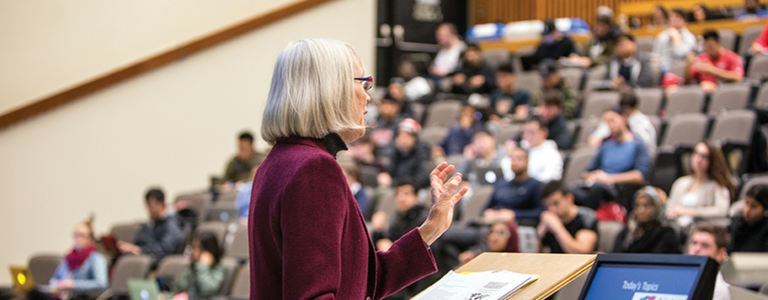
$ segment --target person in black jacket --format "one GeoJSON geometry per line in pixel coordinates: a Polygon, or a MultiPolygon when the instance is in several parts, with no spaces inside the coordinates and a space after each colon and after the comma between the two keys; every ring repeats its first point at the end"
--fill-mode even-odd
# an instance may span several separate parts
{"type": "Polygon", "coordinates": [[[419,140],[418,135],[421,130],[420,124],[412,119],[408,118],[401,121],[393,143],[391,147],[390,162],[387,172],[379,174],[379,181],[380,185],[388,186],[395,180],[401,178],[410,177],[414,179],[414,186],[417,190],[429,186],[429,173],[432,169],[431,156],[431,149],[427,144],[419,140]]]}
{"type": "Polygon", "coordinates": [[[123,242],[119,242],[118,247],[121,253],[143,254],[147,254],[152,257],[153,265],[161,260],[165,256],[176,253],[180,245],[184,240],[184,235],[175,216],[166,215],[166,207],[164,193],[159,189],[150,189],[145,196],[145,203],[150,216],[150,223],[142,225],[136,236],[133,244],[123,242]]]}
{"type": "Polygon", "coordinates": [[[567,57],[573,54],[577,54],[576,48],[574,42],[567,36],[557,29],[554,20],[549,19],[544,22],[544,30],[542,33],[542,41],[539,45],[535,54],[535,57],[541,60],[546,59],[551,59],[556,60],[562,57],[567,57]]]}
{"type": "Polygon", "coordinates": [[[664,207],[661,201],[660,196],[656,188],[650,186],[646,186],[635,194],[635,207],[628,222],[627,227],[622,230],[616,238],[614,245],[613,253],[651,253],[655,254],[664,253],[671,254],[676,253],[680,253],[679,244],[679,239],[674,229],[667,226],[663,226],[661,222],[664,215],[664,207]]]}
{"type": "Polygon", "coordinates": [[[730,252],[768,252],[768,209],[768,185],[757,185],[750,188],[747,192],[743,212],[733,217],[730,229],[731,237],[730,252]]]}
{"type": "Polygon", "coordinates": [[[482,54],[478,46],[470,43],[467,47],[463,56],[462,64],[458,73],[453,76],[453,85],[452,92],[459,94],[470,94],[474,93],[489,94],[496,89],[496,77],[495,70],[486,64],[482,58],[482,54]]]}

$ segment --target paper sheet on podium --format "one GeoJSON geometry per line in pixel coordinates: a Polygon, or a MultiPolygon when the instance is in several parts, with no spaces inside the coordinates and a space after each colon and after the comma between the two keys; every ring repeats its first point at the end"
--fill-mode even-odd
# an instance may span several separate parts
{"type": "Polygon", "coordinates": [[[485,272],[469,273],[456,273],[451,271],[439,281],[412,299],[417,300],[486,300],[506,299],[532,282],[538,279],[538,276],[534,275],[521,274],[507,271],[493,272],[489,271],[485,272]]]}

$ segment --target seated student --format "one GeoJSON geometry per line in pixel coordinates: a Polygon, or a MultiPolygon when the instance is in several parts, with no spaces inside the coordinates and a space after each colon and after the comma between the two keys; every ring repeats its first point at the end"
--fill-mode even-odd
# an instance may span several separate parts
{"type": "Polygon", "coordinates": [[[405,59],[400,64],[398,67],[398,76],[404,80],[403,91],[405,95],[405,99],[408,101],[420,101],[425,96],[430,95],[432,91],[429,82],[424,77],[420,77],[416,67],[412,61],[405,59]]]}
{"type": "Polygon", "coordinates": [[[652,17],[651,22],[647,27],[656,28],[667,27],[669,20],[669,14],[666,8],[661,5],[657,5],[654,10],[652,17]]]}
{"type": "Polygon", "coordinates": [[[560,100],[561,112],[565,118],[570,119],[577,118],[579,101],[578,100],[578,93],[576,89],[566,85],[564,80],[560,73],[558,63],[553,60],[544,60],[539,64],[539,69],[542,80],[542,90],[535,91],[531,99],[530,106],[535,107],[540,106],[544,99],[552,95],[556,95],[560,100]]]}
{"type": "MultiPolygon", "coordinates": [[[[603,118],[611,133],[611,138],[602,143],[596,155],[587,168],[583,178],[587,187],[573,189],[576,200],[576,204],[597,209],[605,203],[618,200],[618,189],[616,185],[624,184],[635,185],[642,185],[648,177],[650,166],[650,157],[645,143],[638,138],[628,129],[626,115],[620,107],[616,107],[603,113],[603,118]]],[[[621,203],[626,208],[630,207],[631,203],[621,203]]]]}
{"type": "Polygon", "coordinates": [[[588,208],[574,205],[574,196],[558,181],[551,181],[544,186],[542,193],[546,210],[540,214],[540,222],[537,228],[538,236],[541,240],[542,247],[548,247],[551,253],[586,254],[595,252],[597,248],[598,235],[597,230],[597,221],[594,211],[588,208]]]}
{"type": "Polygon", "coordinates": [[[766,11],[758,0],[744,0],[744,7],[741,11],[736,11],[735,16],[735,20],[746,20],[755,19],[768,18],[768,11],[766,11]]]}
{"type": "Polygon", "coordinates": [[[386,173],[380,173],[378,180],[380,185],[385,186],[389,186],[394,178],[406,177],[410,177],[415,180],[413,183],[417,190],[429,186],[429,173],[432,168],[431,155],[429,146],[425,143],[419,140],[418,135],[421,130],[420,124],[414,120],[409,118],[401,121],[393,144],[390,148],[390,163],[386,173]]]}
{"type": "Polygon", "coordinates": [[[495,109],[495,113],[499,116],[509,114],[526,115],[531,96],[527,89],[517,87],[516,77],[511,64],[503,64],[499,66],[496,75],[496,80],[497,88],[490,94],[490,105],[495,109]],[[517,112],[520,110],[524,110],[524,112],[517,112]]]}
{"type": "Polygon", "coordinates": [[[662,225],[664,214],[664,206],[660,195],[656,188],[650,186],[646,186],[635,194],[635,205],[626,227],[617,235],[613,251],[615,253],[642,253],[671,254],[680,253],[679,246],[679,239],[674,229],[670,227],[662,225]]]}
{"type": "Polygon", "coordinates": [[[459,125],[450,129],[448,135],[437,146],[433,147],[433,157],[443,157],[462,154],[466,146],[472,143],[472,138],[475,133],[483,128],[481,123],[475,117],[476,109],[469,105],[463,105],[460,115],[459,125]]]}
{"type": "Polygon", "coordinates": [[[693,51],[697,44],[697,38],[686,28],[686,13],[680,9],[674,9],[669,16],[669,26],[655,37],[653,52],[659,57],[659,63],[664,73],[669,71],[673,62],[683,62],[689,54],[693,51]]]}
{"type": "Polygon", "coordinates": [[[550,94],[545,97],[537,107],[540,119],[545,123],[548,131],[547,140],[551,140],[555,142],[559,150],[567,150],[570,146],[573,134],[568,128],[567,121],[562,113],[562,104],[561,97],[556,94],[550,94]]]}
{"type": "Polygon", "coordinates": [[[222,288],[227,273],[227,269],[220,261],[223,253],[215,236],[209,232],[202,232],[199,236],[192,239],[191,265],[182,269],[177,278],[171,291],[171,295],[177,295],[181,293],[185,295],[184,299],[189,299],[206,298],[218,295],[222,288]]]}
{"type": "Polygon", "coordinates": [[[619,36],[617,40],[618,42],[615,56],[610,60],[609,67],[609,71],[606,75],[606,79],[612,81],[615,89],[621,89],[625,87],[650,87],[655,85],[653,81],[650,58],[647,54],[637,51],[637,45],[633,36],[629,34],[625,33],[619,36]]]}
{"type": "Polygon", "coordinates": [[[373,129],[370,135],[371,139],[375,141],[379,145],[387,145],[393,140],[394,134],[397,130],[399,124],[402,119],[401,114],[402,105],[389,94],[387,94],[379,101],[378,114],[375,127],[373,129]]]}
{"type": "Polygon", "coordinates": [[[479,184],[481,174],[476,174],[477,168],[501,168],[504,174],[504,178],[508,179],[512,179],[511,170],[507,167],[509,164],[509,157],[503,146],[497,145],[495,137],[488,131],[483,129],[476,132],[472,138],[472,143],[466,146],[464,150],[464,161],[457,169],[471,185],[475,186],[479,184]]]}
{"type": "Polygon", "coordinates": [[[696,59],[693,55],[689,56],[685,76],[686,83],[699,83],[702,88],[709,93],[713,92],[717,89],[717,85],[723,82],[737,82],[742,80],[744,76],[744,70],[741,58],[737,54],[730,50],[724,48],[720,43],[720,38],[718,33],[712,30],[708,30],[703,34],[705,52],[701,54],[696,59]]]}
{"type": "Polygon", "coordinates": [[[483,218],[486,223],[501,221],[515,221],[519,224],[533,226],[537,223],[537,219],[544,207],[541,198],[541,189],[542,183],[528,176],[527,172],[528,166],[528,155],[526,151],[520,148],[516,148],[511,150],[509,154],[511,159],[510,166],[515,175],[512,181],[498,180],[494,185],[494,191],[483,213],[483,218]]]}
{"type": "Polygon", "coordinates": [[[242,225],[247,225],[247,220],[249,212],[249,207],[251,198],[251,194],[253,185],[253,179],[255,175],[258,168],[254,167],[250,173],[248,182],[242,185],[239,190],[236,198],[234,204],[237,209],[238,209],[242,225]]]}
{"type": "Polygon", "coordinates": [[[574,42],[567,36],[557,29],[554,20],[549,19],[544,21],[544,30],[542,33],[542,38],[534,56],[540,60],[549,59],[556,60],[562,57],[567,57],[577,52],[574,42]]]}
{"type": "Polygon", "coordinates": [[[750,188],[747,192],[743,212],[733,217],[730,227],[731,238],[730,252],[768,252],[768,186],[764,185],[757,185],[750,188]]]}
{"type": "Polygon", "coordinates": [[[76,226],[74,233],[74,247],[70,253],[66,255],[65,259],[59,264],[50,280],[49,285],[52,294],[68,294],[70,298],[89,295],[94,296],[108,287],[107,261],[103,255],[95,250],[95,240],[91,225],[92,219],[89,220],[76,226]]]}
{"type": "Polygon", "coordinates": [[[435,32],[437,44],[439,45],[440,49],[434,59],[432,65],[429,69],[429,74],[436,78],[444,77],[454,72],[458,69],[460,56],[466,46],[460,39],[456,26],[450,23],[442,23],[435,32]]]}
{"type": "Polygon", "coordinates": [[[133,244],[120,241],[117,243],[120,253],[147,254],[151,256],[154,265],[168,255],[176,253],[180,243],[184,242],[184,235],[180,227],[178,222],[174,216],[165,214],[166,207],[164,193],[158,189],[151,189],[146,193],[145,200],[146,207],[149,214],[150,220],[148,224],[143,224],[137,233],[133,244]]]}
{"type": "Polygon", "coordinates": [[[242,132],[238,138],[238,151],[237,155],[233,157],[227,165],[225,172],[224,179],[226,182],[224,189],[226,191],[232,188],[234,183],[241,183],[247,180],[251,170],[252,169],[259,166],[266,156],[266,154],[256,152],[254,148],[254,136],[248,132],[242,132]]]}
{"type": "Polygon", "coordinates": [[[476,44],[469,44],[464,53],[461,67],[458,73],[453,76],[453,82],[452,93],[463,94],[474,94],[472,93],[488,94],[492,92],[496,87],[495,71],[485,63],[480,50],[476,44]]]}
{"type": "MultiPolygon", "coordinates": [[[[722,227],[704,223],[699,223],[696,226],[687,246],[688,251],[687,255],[696,255],[709,257],[721,263],[727,259],[727,248],[730,238],[726,229],[722,227]]],[[[718,273],[714,289],[713,300],[730,300],[730,296],[728,287],[729,283],[725,282],[720,271],[718,273]]]]}
{"type": "Polygon", "coordinates": [[[707,21],[707,20],[714,19],[708,7],[703,3],[699,3],[695,5],[694,6],[691,16],[691,21],[695,23],[703,23],[707,21]]]}
{"type": "Polygon", "coordinates": [[[360,138],[349,144],[348,155],[352,157],[357,162],[362,166],[373,168],[382,172],[386,171],[386,168],[380,163],[378,150],[376,144],[370,137],[371,136],[367,134],[360,138]]]}
{"type": "Polygon", "coordinates": [[[394,223],[390,224],[388,231],[384,232],[389,217],[386,213],[382,212],[375,213],[372,219],[374,233],[372,238],[376,246],[379,251],[387,251],[392,243],[413,229],[423,224],[427,217],[429,209],[419,204],[416,187],[413,184],[413,179],[408,177],[402,177],[395,181],[395,202],[398,212],[394,223]]]}
{"type": "Polygon", "coordinates": [[[368,196],[361,183],[361,174],[360,167],[359,163],[352,161],[354,162],[348,163],[344,163],[340,164],[348,185],[357,202],[359,208],[363,214],[366,219],[370,218],[369,210],[369,206],[370,202],[368,196]]]}
{"type": "MultiPolygon", "coordinates": [[[[593,30],[592,38],[584,46],[579,60],[582,67],[591,67],[608,64],[613,56],[617,46],[616,36],[614,30],[614,24],[610,15],[598,15],[593,30]]],[[[576,57],[574,54],[572,57],[576,57]]]]}
{"type": "Polygon", "coordinates": [[[666,217],[673,220],[681,227],[687,227],[697,218],[703,218],[726,217],[731,201],[734,189],[729,170],[725,158],[719,148],[708,142],[701,142],[696,145],[690,159],[691,174],[677,179],[673,184],[671,188],[669,200],[666,205],[666,217]]]}
{"type": "MultiPolygon", "coordinates": [[[[548,182],[552,180],[561,180],[563,169],[563,160],[555,142],[547,139],[549,131],[540,117],[532,116],[524,123],[522,137],[520,147],[527,150],[529,158],[528,169],[528,175],[532,178],[540,182],[548,182]]],[[[509,153],[511,153],[512,149],[517,147],[514,141],[509,140],[505,144],[509,153]]]]}
{"type": "Polygon", "coordinates": [[[519,247],[519,239],[517,229],[517,225],[513,222],[508,222],[498,221],[491,225],[487,234],[486,242],[481,244],[477,249],[468,250],[459,254],[459,266],[464,265],[479,255],[484,252],[520,252],[519,247]]]}
{"type": "MultiPolygon", "coordinates": [[[[634,92],[630,91],[621,92],[619,105],[623,110],[625,115],[623,117],[627,117],[627,125],[632,133],[638,138],[644,142],[648,149],[649,154],[652,155],[656,152],[656,147],[657,135],[655,127],[651,122],[650,119],[639,110],[639,102],[634,92]]],[[[605,139],[609,138],[611,134],[606,123],[602,122],[596,130],[589,135],[588,142],[591,147],[599,147],[605,139]]]]}

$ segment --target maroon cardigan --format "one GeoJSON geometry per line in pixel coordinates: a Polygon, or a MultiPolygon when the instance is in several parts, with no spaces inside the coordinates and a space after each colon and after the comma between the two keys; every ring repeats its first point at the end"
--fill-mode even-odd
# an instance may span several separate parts
{"type": "Polygon", "coordinates": [[[249,211],[250,261],[250,299],[381,299],[436,271],[436,265],[431,252],[423,241],[416,228],[395,242],[388,252],[376,252],[361,212],[338,164],[327,148],[329,141],[346,148],[338,135],[332,134],[321,140],[298,138],[279,139],[258,169],[254,182],[249,211]]]}

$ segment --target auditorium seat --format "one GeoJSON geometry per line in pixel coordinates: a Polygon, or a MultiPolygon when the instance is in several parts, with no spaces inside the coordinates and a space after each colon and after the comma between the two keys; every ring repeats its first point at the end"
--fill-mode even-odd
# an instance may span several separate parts
{"type": "Polygon", "coordinates": [[[155,275],[158,277],[163,276],[168,286],[169,287],[173,287],[177,277],[183,269],[190,265],[190,258],[186,256],[182,255],[170,255],[165,257],[159,262],[155,275]]]}
{"type": "Polygon", "coordinates": [[[746,194],[751,187],[759,184],[764,185],[768,185],[768,175],[762,174],[764,175],[757,175],[748,179],[744,184],[739,195],[738,200],[742,200],[745,199],[746,194]]]}
{"type": "Polygon", "coordinates": [[[691,113],[689,114],[682,114],[669,119],[668,124],[666,129],[660,146],[665,147],[673,147],[681,145],[693,146],[704,139],[707,128],[708,120],[706,116],[700,113],[691,113]]]}
{"type": "Polygon", "coordinates": [[[768,109],[768,82],[764,82],[760,88],[755,101],[754,106],[758,108],[768,109]]]}
{"type": "Polygon", "coordinates": [[[619,104],[620,94],[617,92],[593,92],[588,95],[585,101],[584,105],[581,111],[581,118],[588,118],[594,116],[601,117],[603,112],[619,104]]]}
{"type": "Polygon", "coordinates": [[[225,243],[225,239],[228,232],[228,224],[224,222],[218,221],[210,221],[208,222],[204,222],[199,224],[195,230],[195,236],[199,236],[202,232],[208,232],[214,235],[222,248],[224,247],[225,243]]]}
{"type": "Polygon", "coordinates": [[[442,100],[434,103],[429,106],[425,121],[423,125],[424,128],[436,126],[441,126],[450,128],[458,124],[459,119],[462,106],[461,102],[457,100],[442,100]]]}
{"type": "Polygon", "coordinates": [[[197,213],[199,222],[203,222],[207,215],[207,210],[211,203],[212,195],[208,192],[200,192],[196,193],[184,194],[177,196],[175,202],[183,201],[187,201],[191,209],[197,213]]]}
{"type": "Polygon", "coordinates": [[[482,50],[482,56],[486,64],[492,68],[497,70],[500,65],[505,65],[511,63],[511,56],[510,52],[506,49],[500,48],[496,48],[492,49],[482,50]]]}
{"type": "Polygon", "coordinates": [[[540,253],[539,239],[535,227],[527,226],[518,226],[517,232],[518,232],[519,249],[521,253],[540,253]]]}
{"type": "Polygon", "coordinates": [[[613,251],[616,238],[621,231],[625,225],[619,222],[609,221],[601,221],[597,223],[598,229],[598,237],[599,235],[598,250],[600,252],[606,253],[610,253],[613,251]]]}
{"type": "Polygon", "coordinates": [[[128,224],[124,224],[114,225],[110,231],[113,236],[119,241],[130,243],[132,243],[135,241],[135,237],[141,227],[141,223],[132,223],[128,224]]]}
{"type": "Polygon", "coordinates": [[[748,54],[752,44],[757,37],[763,32],[764,25],[753,25],[746,28],[742,31],[740,40],[739,45],[738,54],[743,57],[744,55],[748,54]]]}
{"type": "Polygon", "coordinates": [[[578,149],[571,152],[567,163],[564,170],[563,181],[564,186],[571,186],[582,180],[583,173],[594,157],[597,153],[597,149],[589,147],[586,147],[578,149]]]}
{"type": "Polygon", "coordinates": [[[470,224],[474,222],[480,223],[482,220],[482,215],[483,210],[486,206],[490,200],[494,189],[493,185],[485,185],[474,189],[472,195],[469,200],[469,203],[465,204],[461,219],[460,224],[466,225],[470,224]]]}
{"type": "Polygon", "coordinates": [[[581,90],[582,79],[584,74],[581,68],[564,68],[560,70],[561,75],[564,80],[566,85],[573,88],[577,90],[581,90]]]}
{"type": "Polygon", "coordinates": [[[747,107],[751,91],[751,87],[749,85],[741,84],[725,84],[720,86],[711,96],[711,99],[708,110],[708,115],[714,116],[725,110],[743,109],[747,107]]]}
{"type": "Polygon", "coordinates": [[[507,124],[499,127],[499,128],[495,135],[497,144],[502,145],[508,140],[516,138],[522,134],[523,128],[522,124],[507,124]]]}
{"type": "Polygon", "coordinates": [[[768,55],[759,55],[754,57],[750,63],[749,69],[746,77],[756,82],[761,82],[765,79],[768,79],[768,55]]]}
{"type": "Polygon", "coordinates": [[[38,254],[31,257],[28,263],[29,269],[35,284],[38,288],[42,286],[48,285],[49,281],[53,277],[58,266],[61,262],[63,258],[61,255],[47,254],[38,254]]]}
{"type": "Polygon", "coordinates": [[[528,91],[533,94],[534,93],[542,88],[542,80],[539,72],[533,71],[525,72],[518,74],[516,79],[517,87],[521,89],[524,89],[528,91]]]}
{"type": "Polygon", "coordinates": [[[663,91],[659,88],[636,88],[635,92],[638,99],[638,109],[644,114],[650,116],[657,116],[661,107],[663,98],[663,91]]]}
{"type": "Polygon", "coordinates": [[[234,202],[236,199],[238,194],[238,190],[234,189],[234,190],[225,193],[221,193],[217,198],[217,202],[234,202]]]}
{"type": "Polygon", "coordinates": [[[397,208],[395,203],[395,199],[396,195],[394,189],[390,187],[382,188],[381,194],[378,199],[376,206],[375,212],[382,212],[386,213],[390,221],[393,221],[395,216],[397,213],[397,208]]]}
{"type": "Polygon", "coordinates": [[[737,51],[736,47],[736,43],[737,35],[735,31],[731,29],[720,29],[719,28],[718,33],[720,40],[721,45],[725,48],[732,51],[736,52],[737,51]]]}
{"type": "Polygon", "coordinates": [[[224,266],[226,270],[225,277],[220,290],[219,295],[224,296],[229,295],[232,287],[235,280],[236,275],[240,266],[239,261],[231,257],[225,257],[220,260],[220,264],[224,266]]]}
{"type": "Polygon", "coordinates": [[[653,36],[639,36],[635,38],[637,44],[637,48],[638,50],[649,54],[653,52],[654,43],[655,41],[655,37],[653,36]]]}
{"type": "Polygon", "coordinates": [[[594,131],[598,127],[602,121],[602,118],[598,116],[594,116],[582,119],[578,127],[574,132],[572,140],[572,149],[578,149],[584,147],[588,147],[587,143],[590,133],[594,131]]]}
{"type": "Polygon", "coordinates": [[[246,300],[249,298],[250,290],[250,271],[249,264],[245,263],[239,270],[232,286],[231,291],[229,295],[229,299],[236,300],[246,300]]]}
{"type": "Polygon", "coordinates": [[[448,127],[440,126],[430,126],[423,129],[419,134],[419,139],[424,142],[431,147],[439,145],[448,134],[449,134],[450,130],[448,127]]]}
{"type": "Polygon", "coordinates": [[[747,167],[745,158],[749,153],[750,146],[752,142],[752,135],[756,117],[752,110],[732,110],[720,113],[716,116],[712,130],[709,139],[718,142],[722,145],[722,149],[729,163],[730,168],[738,174],[742,174],[747,167]],[[731,161],[735,150],[741,154],[737,156],[740,160],[731,166],[731,161]]]}
{"type": "Polygon", "coordinates": [[[231,257],[237,259],[242,262],[242,261],[246,261],[249,257],[249,247],[248,243],[249,239],[247,226],[238,226],[237,230],[233,233],[232,243],[227,247],[225,252],[225,256],[231,257]]]}
{"type": "Polygon", "coordinates": [[[117,261],[113,269],[109,290],[112,295],[126,295],[128,292],[128,287],[127,283],[128,279],[145,279],[150,269],[151,257],[148,255],[122,255],[117,261]]]}
{"type": "Polygon", "coordinates": [[[668,98],[665,110],[666,110],[666,117],[669,118],[682,114],[691,113],[699,113],[703,111],[706,93],[699,86],[685,86],[679,88],[676,92],[672,93],[668,98]]]}
{"type": "Polygon", "coordinates": [[[407,105],[409,105],[414,119],[421,124],[423,120],[424,112],[426,111],[426,107],[424,104],[416,102],[411,102],[407,105]]]}

